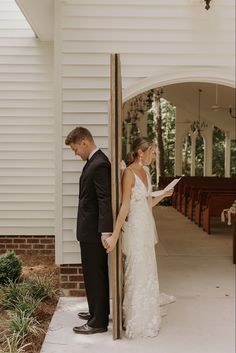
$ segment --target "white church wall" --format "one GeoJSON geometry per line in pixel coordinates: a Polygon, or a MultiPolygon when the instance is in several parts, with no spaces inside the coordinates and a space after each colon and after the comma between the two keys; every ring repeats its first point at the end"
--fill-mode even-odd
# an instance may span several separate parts
{"type": "Polygon", "coordinates": [[[52,45],[43,44],[35,37],[33,32],[13,0],[0,1],[0,235],[49,235],[54,234],[55,215],[54,148],[54,121],[52,75],[52,45]]]}

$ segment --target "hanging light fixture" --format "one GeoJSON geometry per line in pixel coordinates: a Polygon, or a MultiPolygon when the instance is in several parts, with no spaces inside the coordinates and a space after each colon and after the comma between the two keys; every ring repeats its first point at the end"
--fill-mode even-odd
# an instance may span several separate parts
{"type": "Polygon", "coordinates": [[[129,109],[127,113],[127,118],[126,116],[125,122],[132,125],[132,127],[135,127],[136,124],[140,119],[143,115],[147,109],[147,94],[144,94],[144,93],[136,97],[130,102],[129,109]]]}
{"type": "Polygon", "coordinates": [[[205,8],[207,10],[211,9],[210,8],[210,4],[211,0],[205,0],[206,5],[205,8]]]}
{"type": "Polygon", "coordinates": [[[146,93],[143,93],[131,100],[125,121],[125,123],[130,125],[128,142],[130,143],[128,144],[132,144],[134,139],[140,135],[140,130],[138,126],[138,122],[144,114],[147,109],[147,100],[148,98],[146,93]]]}
{"type": "Polygon", "coordinates": [[[197,132],[200,137],[202,131],[206,129],[208,126],[207,122],[201,121],[200,113],[201,103],[201,97],[202,89],[198,89],[198,120],[193,121],[193,122],[190,127],[192,132],[194,133],[197,132]]]}

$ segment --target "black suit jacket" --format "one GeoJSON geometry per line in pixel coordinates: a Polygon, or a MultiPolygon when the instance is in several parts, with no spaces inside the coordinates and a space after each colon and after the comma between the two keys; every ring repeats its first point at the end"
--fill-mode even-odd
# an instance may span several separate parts
{"type": "Polygon", "coordinates": [[[111,167],[110,162],[106,155],[99,149],[84,166],[80,180],[79,201],[77,223],[77,239],[81,242],[101,242],[101,232],[112,232],[113,228],[113,221],[111,199],[111,167]]]}

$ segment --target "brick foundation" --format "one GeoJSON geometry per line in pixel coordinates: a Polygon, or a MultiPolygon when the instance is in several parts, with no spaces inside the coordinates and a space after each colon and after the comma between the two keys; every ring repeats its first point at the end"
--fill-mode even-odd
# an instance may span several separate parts
{"type": "MultiPolygon", "coordinates": [[[[55,259],[55,236],[32,236],[6,236],[0,235],[0,254],[4,253],[8,250],[12,250],[18,255],[28,255],[53,256],[55,259]]],[[[72,296],[85,297],[85,289],[82,268],[81,264],[64,264],[60,266],[60,285],[61,291],[64,296],[72,296]]]]}
{"type": "Polygon", "coordinates": [[[0,254],[4,253],[8,250],[12,250],[18,255],[34,255],[51,256],[55,257],[55,235],[37,236],[33,236],[35,235],[29,236],[4,236],[0,235],[0,254]]]}
{"type": "Polygon", "coordinates": [[[60,265],[60,287],[63,294],[63,295],[68,296],[77,296],[82,297],[86,295],[85,292],[83,273],[81,264],[62,264],[64,265],[60,265]]]}

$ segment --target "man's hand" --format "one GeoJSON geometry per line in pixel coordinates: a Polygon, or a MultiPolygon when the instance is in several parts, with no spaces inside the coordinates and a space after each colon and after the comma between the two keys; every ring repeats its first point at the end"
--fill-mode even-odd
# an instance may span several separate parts
{"type": "Polygon", "coordinates": [[[102,233],[101,238],[102,246],[103,244],[104,248],[106,248],[105,244],[105,240],[111,236],[113,234],[111,233],[102,233]]]}

